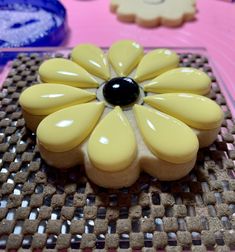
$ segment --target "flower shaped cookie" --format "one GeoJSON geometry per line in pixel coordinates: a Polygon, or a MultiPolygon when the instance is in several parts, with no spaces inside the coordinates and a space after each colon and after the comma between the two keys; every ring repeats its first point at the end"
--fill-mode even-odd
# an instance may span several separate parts
{"type": "Polygon", "coordinates": [[[35,85],[25,90],[20,97],[20,102],[27,127],[36,132],[38,145],[41,155],[49,165],[64,169],[83,163],[88,177],[97,184],[104,187],[119,188],[133,184],[139,176],[142,169],[152,175],[162,180],[173,180],[181,178],[187,174],[194,166],[199,146],[204,147],[210,145],[216,138],[223,120],[223,114],[220,108],[215,102],[204,96],[210,91],[211,80],[205,73],[193,68],[179,68],[179,57],[175,52],[165,49],[158,49],[144,54],[143,48],[133,41],[125,40],[113,44],[106,55],[102,50],[93,45],[87,44],[80,45],[73,49],[70,60],[64,59],[51,59],[45,62],[40,66],[39,75],[42,84],[35,85]]]}
{"type": "Polygon", "coordinates": [[[196,11],[195,6],[195,0],[174,0],[176,1],[168,0],[134,0],[136,1],[130,0],[111,0],[111,11],[117,13],[118,19],[124,22],[135,22],[140,25],[146,27],[153,27],[161,24],[167,26],[177,26],[181,25],[184,21],[188,21],[193,19],[196,11]]]}

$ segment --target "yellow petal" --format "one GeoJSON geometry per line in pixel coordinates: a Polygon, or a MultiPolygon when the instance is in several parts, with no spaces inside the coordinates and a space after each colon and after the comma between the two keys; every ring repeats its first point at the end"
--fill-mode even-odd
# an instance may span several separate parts
{"type": "Polygon", "coordinates": [[[122,111],[119,106],[114,108],[97,126],[93,132],[89,140],[88,147],[88,151],[89,157],[95,167],[101,170],[105,171],[114,172],[122,170],[128,167],[134,160],[136,156],[137,147],[135,137],[132,129],[127,119],[122,111]]]}
{"type": "Polygon", "coordinates": [[[138,126],[140,130],[146,144],[153,154],[162,159],[169,162],[178,164],[179,163],[185,163],[191,161],[197,154],[199,143],[198,145],[198,140],[195,134],[188,126],[176,119],[153,109],[138,105],[134,105],[134,111],[138,126]]]}
{"type": "Polygon", "coordinates": [[[89,72],[103,79],[108,80],[110,77],[109,68],[107,60],[102,50],[99,48],[91,44],[83,44],[76,46],[72,51],[71,57],[73,61],[80,65],[81,66],[89,72]]]}
{"type": "Polygon", "coordinates": [[[97,81],[84,69],[72,61],[65,59],[57,58],[53,58],[55,59],[50,59],[46,61],[40,66],[39,70],[39,74],[41,81],[45,82],[58,83],[70,85],[76,87],[84,88],[88,88],[97,87],[98,85],[97,81]]]}
{"type": "Polygon", "coordinates": [[[38,140],[43,147],[50,151],[55,152],[63,152],[68,151],[74,148],[83,142],[88,136],[95,126],[99,119],[104,109],[104,103],[89,103],[87,104],[76,105],[56,112],[46,117],[39,125],[37,129],[37,134],[38,140]]]}
{"type": "Polygon", "coordinates": [[[19,102],[23,109],[29,113],[33,115],[47,115],[56,111],[64,108],[70,106],[78,104],[85,103],[94,99],[95,99],[96,95],[81,89],[68,86],[60,84],[38,84],[28,88],[21,94],[19,102]]]}
{"type": "Polygon", "coordinates": [[[158,109],[163,112],[177,118],[190,126],[198,129],[207,130],[214,129],[220,127],[223,120],[223,113],[221,109],[215,102],[208,98],[199,95],[178,93],[172,93],[170,94],[166,94],[150,96],[144,98],[145,102],[153,107],[158,109]]]}
{"type": "Polygon", "coordinates": [[[109,60],[111,63],[114,69],[119,76],[126,76],[132,72],[132,71],[139,63],[144,54],[144,50],[143,49],[140,45],[133,41],[129,40],[123,40],[115,43],[110,47],[108,54],[109,60]]]}
{"type": "Polygon", "coordinates": [[[207,94],[210,90],[211,84],[211,80],[207,74],[197,69],[193,68],[177,68],[166,72],[162,74],[154,79],[148,84],[144,86],[144,90],[147,92],[160,93],[172,93],[176,92],[177,93],[182,92],[198,94],[203,95],[207,94]]]}
{"type": "Polygon", "coordinates": [[[139,64],[137,68],[135,79],[137,81],[141,82],[155,77],[163,73],[164,72],[177,67],[179,63],[179,56],[174,52],[170,50],[164,49],[157,49],[152,51],[145,55],[139,64]]]}

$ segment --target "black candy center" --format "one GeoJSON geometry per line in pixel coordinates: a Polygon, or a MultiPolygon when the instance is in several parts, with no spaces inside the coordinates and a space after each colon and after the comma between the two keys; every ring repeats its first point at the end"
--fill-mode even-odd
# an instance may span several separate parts
{"type": "Polygon", "coordinates": [[[127,77],[118,77],[112,79],[105,84],[103,90],[103,95],[106,101],[113,105],[125,106],[133,103],[138,99],[140,92],[138,84],[131,78],[127,77]]]}

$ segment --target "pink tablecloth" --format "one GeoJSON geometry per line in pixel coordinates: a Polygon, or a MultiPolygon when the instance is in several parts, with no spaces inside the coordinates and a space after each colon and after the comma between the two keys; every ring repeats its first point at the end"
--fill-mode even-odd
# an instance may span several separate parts
{"type": "Polygon", "coordinates": [[[145,46],[150,46],[197,47],[206,47],[221,75],[231,95],[229,102],[230,108],[235,107],[235,26],[235,2],[234,4],[218,0],[197,0],[197,20],[193,22],[185,24],[180,28],[168,28],[160,27],[152,29],[144,29],[132,24],[121,23],[117,21],[116,16],[109,11],[109,0],[61,0],[68,12],[68,20],[70,28],[70,35],[66,43],[67,46],[73,46],[79,43],[87,42],[94,43],[100,46],[108,46],[117,40],[126,38],[133,39],[145,46]]]}

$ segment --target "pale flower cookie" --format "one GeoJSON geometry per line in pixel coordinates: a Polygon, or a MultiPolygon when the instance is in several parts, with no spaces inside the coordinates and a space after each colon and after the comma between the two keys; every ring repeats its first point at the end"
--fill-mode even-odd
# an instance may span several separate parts
{"type": "Polygon", "coordinates": [[[211,81],[207,74],[197,69],[191,68],[179,67],[179,56],[173,51],[166,49],[156,49],[145,54],[143,49],[138,43],[128,40],[115,42],[106,53],[92,44],[79,45],[71,52],[71,60],[61,59],[51,59],[45,62],[40,66],[39,73],[40,80],[49,83],[37,84],[27,89],[21,94],[20,101],[27,127],[36,132],[38,145],[41,156],[50,165],[63,170],[78,165],[84,165],[88,177],[95,183],[103,187],[118,188],[132,185],[138,178],[142,170],[161,180],[177,180],[188,174],[195,165],[198,149],[210,145],[217,137],[223,118],[223,113],[221,109],[216,103],[205,96],[210,91],[211,81]]]}
{"type": "Polygon", "coordinates": [[[180,26],[183,22],[193,20],[195,17],[196,9],[195,4],[195,0],[111,0],[110,7],[112,12],[116,13],[119,20],[125,22],[135,22],[141,26],[148,27],[154,27],[160,25],[169,26],[171,27],[180,26]]]}

